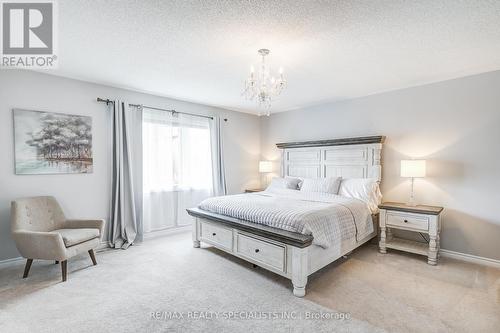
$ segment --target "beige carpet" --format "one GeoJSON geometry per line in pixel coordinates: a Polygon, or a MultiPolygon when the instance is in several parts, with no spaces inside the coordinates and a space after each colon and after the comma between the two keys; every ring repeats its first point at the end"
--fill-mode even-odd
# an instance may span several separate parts
{"type": "Polygon", "coordinates": [[[127,250],[109,250],[97,254],[98,266],[92,266],[89,258],[84,256],[68,262],[68,282],[60,283],[60,267],[48,261],[35,261],[27,279],[21,279],[24,264],[20,262],[0,270],[0,332],[174,332],[373,332],[384,332],[366,322],[356,319],[336,319],[333,311],[305,299],[300,299],[292,296],[290,282],[260,269],[254,269],[250,264],[234,258],[225,259],[222,253],[211,248],[193,249],[189,232],[177,235],[149,240],[141,245],[131,247],[127,250]],[[334,318],[313,320],[304,318],[311,314],[320,315],[325,314],[334,318]],[[205,318],[191,318],[198,312],[206,313],[205,318]]]}
{"type": "Polygon", "coordinates": [[[370,322],[391,332],[485,332],[500,333],[500,269],[497,269],[442,257],[437,267],[428,265],[425,257],[389,250],[385,255],[378,253],[376,245],[368,245],[358,249],[347,259],[342,259],[326,267],[310,277],[307,298],[315,303],[338,310],[351,313],[353,317],[370,322]]]}
{"type": "Polygon", "coordinates": [[[92,266],[89,258],[83,256],[68,262],[69,277],[67,283],[60,283],[60,267],[46,261],[34,262],[28,279],[21,279],[24,263],[18,262],[0,268],[0,332],[381,332],[385,330],[395,332],[497,332],[500,325],[500,271],[446,259],[437,267],[428,266],[421,257],[392,253],[381,256],[371,244],[357,250],[346,260],[340,260],[310,277],[306,299],[300,299],[292,296],[290,281],[211,248],[195,249],[191,247],[190,234],[185,233],[147,241],[126,251],[108,250],[97,254],[98,266],[92,266]],[[323,316],[323,319],[305,319],[312,316],[323,316]]]}

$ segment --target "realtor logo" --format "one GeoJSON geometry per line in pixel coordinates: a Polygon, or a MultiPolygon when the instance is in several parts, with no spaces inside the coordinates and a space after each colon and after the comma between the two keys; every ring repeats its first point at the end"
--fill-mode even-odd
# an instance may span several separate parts
{"type": "Polygon", "coordinates": [[[31,2],[9,1],[2,1],[1,4],[2,31],[1,35],[2,39],[2,56],[1,67],[22,67],[55,68],[55,64],[57,57],[55,54],[55,43],[56,19],[55,10],[56,2],[51,0],[41,1],[29,1],[31,2]]]}

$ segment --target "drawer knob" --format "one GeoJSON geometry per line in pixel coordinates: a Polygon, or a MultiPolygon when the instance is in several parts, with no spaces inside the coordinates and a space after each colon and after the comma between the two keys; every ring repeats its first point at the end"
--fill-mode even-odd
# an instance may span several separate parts
{"type": "Polygon", "coordinates": [[[259,249],[255,249],[255,253],[257,253],[261,251],[259,249]]]}
{"type": "Polygon", "coordinates": [[[212,232],[212,236],[216,236],[216,235],[215,231],[213,234],[212,232]]]}
{"type": "Polygon", "coordinates": [[[405,218],[404,223],[408,223],[408,220],[406,219],[405,218]]]}

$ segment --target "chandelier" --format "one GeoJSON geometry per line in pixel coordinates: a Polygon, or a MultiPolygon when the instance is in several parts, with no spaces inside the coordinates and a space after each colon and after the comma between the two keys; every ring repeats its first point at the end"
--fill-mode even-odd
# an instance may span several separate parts
{"type": "MultiPolygon", "coordinates": [[[[260,109],[266,109],[266,115],[269,116],[271,105],[273,98],[281,94],[286,85],[286,82],[283,75],[283,69],[280,67],[278,79],[272,75],[271,75],[269,67],[265,64],[265,58],[271,51],[267,49],[261,49],[257,51],[262,56],[260,71],[257,73],[252,65],[249,77],[245,80],[245,87],[242,94],[249,100],[257,100],[260,109]]],[[[258,115],[261,115],[260,110],[258,115]]]]}

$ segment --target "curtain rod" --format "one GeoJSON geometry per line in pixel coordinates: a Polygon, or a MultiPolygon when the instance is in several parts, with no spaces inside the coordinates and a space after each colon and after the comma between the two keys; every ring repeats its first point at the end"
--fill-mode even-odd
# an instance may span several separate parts
{"type": "MultiPolygon", "coordinates": [[[[205,118],[211,119],[215,119],[211,116],[208,116],[190,113],[177,111],[173,109],[166,109],[154,107],[138,104],[129,104],[129,106],[136,107],[151,109],[161,111],[170,112],[174,114],[176,113],[205,118]]],[[[109,99],[103,99],[98,97],[96,100],[98,101],[96,102],[103,102],[107,104],[107,105],[111,103],[114,104],[114,101],[109,99]]],[[[224,119],[225,122],[228,119],[224,119]]]]}

